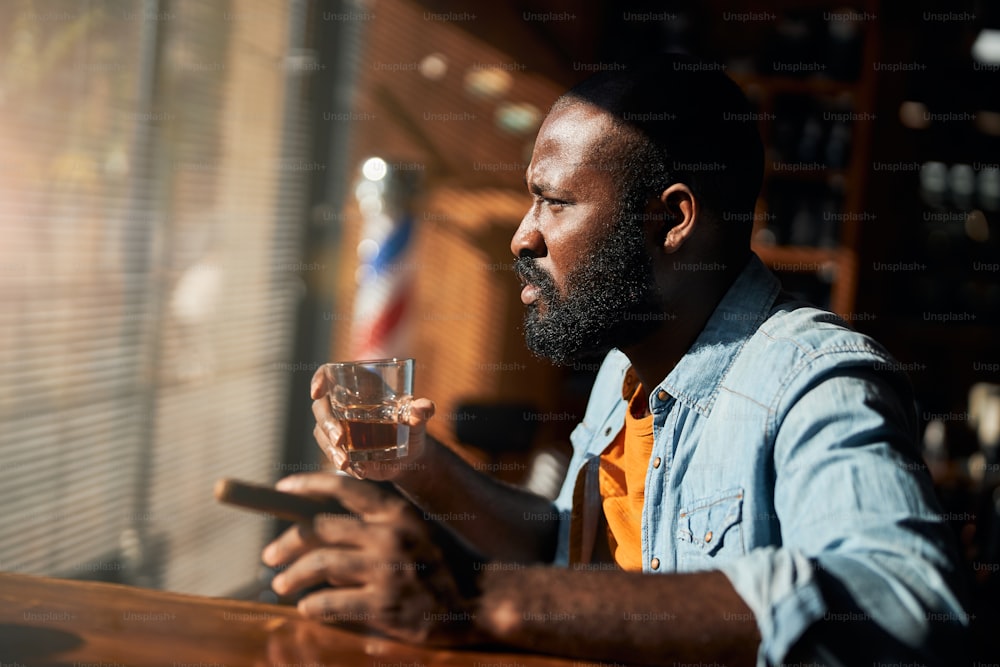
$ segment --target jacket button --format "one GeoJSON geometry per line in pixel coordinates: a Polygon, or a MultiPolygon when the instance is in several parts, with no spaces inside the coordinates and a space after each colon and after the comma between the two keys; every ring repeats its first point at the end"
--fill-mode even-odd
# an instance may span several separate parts
{"type": "Polygon", "coordinates": [[[607,427],[604,432],[605,437],[606,436],[610,435],[611,431],[612,431],[611,427],[607,427]]]}
{"type": "Polygon", "coordinates": [[[661,463],[661,457],[657,456],[653,461],[652,465],[654,469],[658,469],[660,467],[661,463]]]}
{"type": "Polygon", "coordinates": [[[712,531],[708,531],[705,535],[704,540],[706,543],[710,543],[713,537],[713,533],[712,531]]]}
{"type": "Polygon", "coordinates": [[[657,398],[661,401],[665,401],[668,397],[668,393],[662,389],[657,392],[657,398]]]}
{"type": "Polygon", "coordinates": [[[651,561],[650,564],[651,569],[656,570],[658,570],[660,563],[659,559],[654,557],[651,561]]]}

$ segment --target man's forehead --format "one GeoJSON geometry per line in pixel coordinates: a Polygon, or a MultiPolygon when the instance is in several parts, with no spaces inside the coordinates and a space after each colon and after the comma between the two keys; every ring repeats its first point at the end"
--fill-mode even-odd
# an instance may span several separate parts
{"type": "Polygon", "coordinates": [[[529,172],[557,168],[577,168],[602,169],[611,154],[609,138],[614,136],[614,125],[612,116],[607,112],[591,104],[582,101],[554,109],[546,118],[537,136],[529,172]]]}
{"type": "Polygon", "coordinates": [[[546,117],[541,127],[536,141],[550,141],[569,142],[574,140],[578,141],[583,138],[597,138],[607,133],[614,125],[614,118],[610,113],[598,106],[582,100],[577,100],[554,108],[546,117]]]}

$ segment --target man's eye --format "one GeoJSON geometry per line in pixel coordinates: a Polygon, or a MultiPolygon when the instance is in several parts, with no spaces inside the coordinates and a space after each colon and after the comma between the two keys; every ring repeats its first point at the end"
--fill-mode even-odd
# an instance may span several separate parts
{"type": "Polygon", "coordinates": [[[536,204],[543,204],[552,210],[559,211],[570,204],[565,200],[548,197],[534,192],[533,197],[536,204]]]}

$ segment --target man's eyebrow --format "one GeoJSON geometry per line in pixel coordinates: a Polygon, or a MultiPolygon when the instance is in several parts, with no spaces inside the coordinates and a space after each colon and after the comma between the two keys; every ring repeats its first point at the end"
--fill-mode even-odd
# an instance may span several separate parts
{"type": "Polygon", "coordinates": [[[554,186],[544,181],[534,181],[529,184],[525,176],[524,181],[530,192],[537,194],[547,193],[559,197],[567,197],[571,195],[571,192],[554,186]]]}

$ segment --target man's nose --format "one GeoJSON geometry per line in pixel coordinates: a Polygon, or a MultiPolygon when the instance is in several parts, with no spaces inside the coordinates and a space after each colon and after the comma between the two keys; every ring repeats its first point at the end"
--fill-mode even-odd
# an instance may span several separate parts
{"type": "Polygon", "coordinates": [[[527,256],[540,257],[546,254],[544,239],[530,211],[523,217],[511,240],[511,252],[516,257],[527,256]]]}

